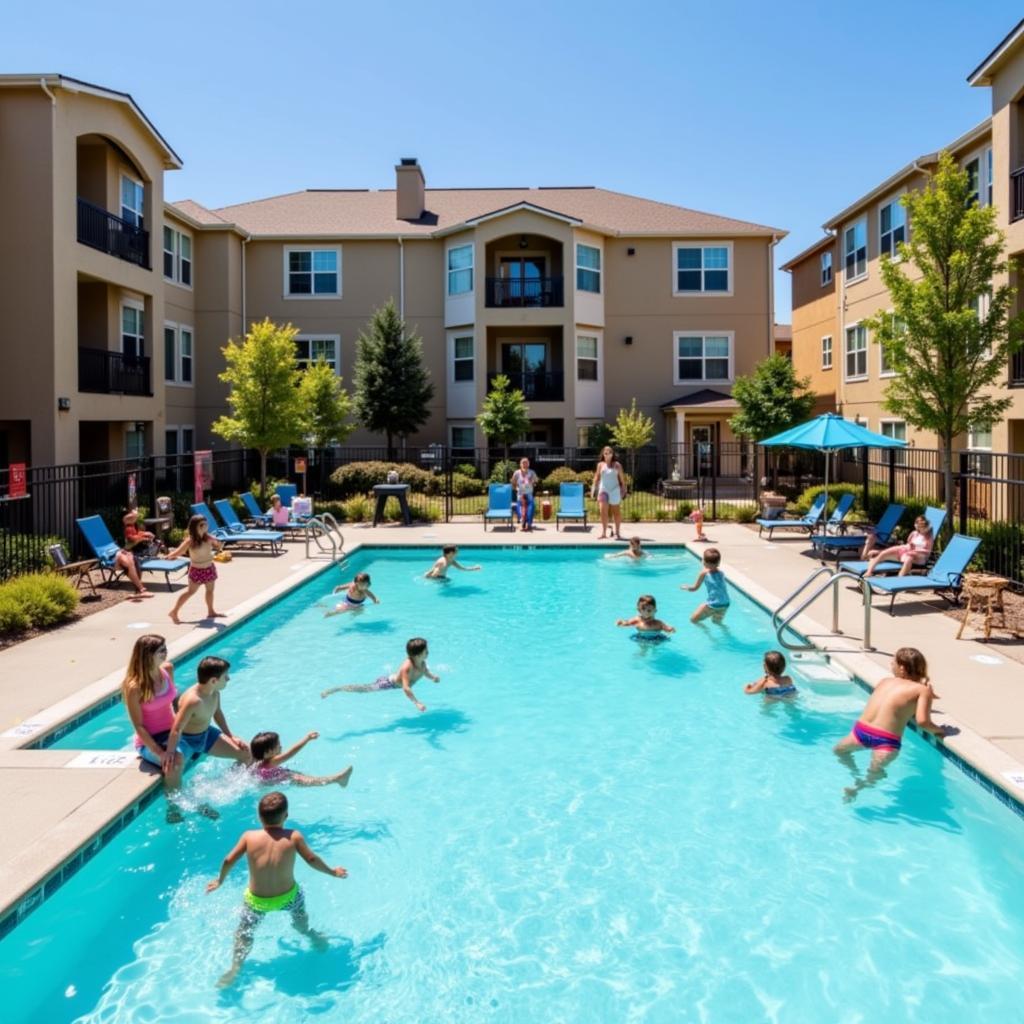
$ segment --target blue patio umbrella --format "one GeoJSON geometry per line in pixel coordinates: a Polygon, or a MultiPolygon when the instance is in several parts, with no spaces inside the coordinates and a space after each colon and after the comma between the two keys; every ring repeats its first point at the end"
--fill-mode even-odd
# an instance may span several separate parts
{"type": "MultiPolygon", "coordinates": [[[[813,419],[767,439],[761,440],[759,444],[766,447],[792,447],[822,451],[827,456],[842,450],[861,447],[904,448],[907,443],[871,431],[857,423],[849,421],[833,413],[826,413],[813,419]]],[[[825,492],[827,500],[829,461],[826,457],[825,474],[825,492]]],[[[829,504],[826,499],[824,515],[829,504]]]]}

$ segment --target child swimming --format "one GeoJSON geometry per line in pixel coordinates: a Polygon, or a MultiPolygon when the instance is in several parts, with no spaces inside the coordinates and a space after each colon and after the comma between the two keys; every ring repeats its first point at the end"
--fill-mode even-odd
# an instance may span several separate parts
{"type": "Polygon", "coordinates": [[[250,748],[254,760],[250,767],[252,772],[261,782],[273,785],[278,785],[290,782],[302,786],[322,786],[335,783],[346,788],[353,770],[351,765],[342,771],[331,776],[309,776],[280,766],[300,751],[310,742],[319,738],[319,733],[313,730],[286,751],[282,752],[280,737],[276,732],[267,731],[256,734],[250,742],[250,748]]]}
{"type": "Polygon", "coordinates": [[[349,612],[355,612],[363,610],[367,598],[371,598],[374,604],[380,604],[379,600],[369,588],[371,583],[371,576],[365,572],[358,572],[350,582],[339,585],[332,590],[334,594],[344,592],[344,598],[332,609],[325,611],[324,618],[349,612]]]}
{"type": "Polygon", "coordinates": [[[411,638],[406,645],[406,658],[396,673],[381,676],[373,684],[350,684],[326,689],[320,694],[323,699],[336,692],[371,692],[394,689],[402,689],[408,699],[412,701],[421,713],[427,709],[416,697],[411,688],[424,676],[435,683],[440,683],[440,678],[430,672],[426,662],[428,654],[428,641],[422,638],[411,638]]]}
{"type": "Polygon", "coordinates": [[[717,623],[721,624],[728,609],[730,602],[725,576],[720,570],[721,554],[717,548],[707,548],[703,554],[703,567],[692,585],[681,585],[681,589],[693,592],[697,591],[703,582],[707,591],[707,600],[699,606],[689,620],[696,624],[710,617],[717,623]]]}
{"type": "Polygon", "coordinates": [[[641,548],[641,537],[636,536],[629,538],[629,547],[623,551],[605,556],[610,559],[621,558],[628,558],[638,560],[647,557],[647,552],[641,548]]]}
{"type": "Polygon", "coordinates": [[[759,680],[744,685],[744,692],[748,694],[762,693],[766,699],[785,699],[794,697],[797,693],[797,689],[791,677],[784,674],[786,666],[786,659],[779,651],[767,651],[763,658],[763,666],[764,674],[759,680]]]}
{"type": "Polygon", "coordinates": [[[633,638],[647,640],[663,640],[668,638],[664,635],[674,633],[676,629],[655,617],[657,610],[655,597],[646,594],[640,596],[637,601],[637,615],[629,619],[618,619],[616,625],[620,627],[633,627],[637,630],[633,638]]]}
{"type": "Polygon", "coordinates": [[[447,579],[447,571],[449,567],[454,567],[463,571],[480,571],[482,566],[463,566],[455,559],[459,548],[455,545],[450,544],[443,547],[441,556],[437,558],[425,575],[428,579],[447,579]]]}

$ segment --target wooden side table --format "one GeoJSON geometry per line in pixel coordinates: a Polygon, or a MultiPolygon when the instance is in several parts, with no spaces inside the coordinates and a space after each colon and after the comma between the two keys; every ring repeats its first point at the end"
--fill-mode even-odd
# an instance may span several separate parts
{"type": "Polygon", "coordinates": [[[967,598],[966,608],[956,638],[960,639],[972,612],[983,615],[984,637],[986,641],[990,640],[993,612],[1003,610],[1002,595],[1009,582],[1006,578],[986,573],[969,573],[964,575],[963,592],[967,598]]]}

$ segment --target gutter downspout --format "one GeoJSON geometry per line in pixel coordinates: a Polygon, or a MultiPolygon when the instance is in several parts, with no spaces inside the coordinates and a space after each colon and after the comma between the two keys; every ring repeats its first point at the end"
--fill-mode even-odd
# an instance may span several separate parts
{"type": "Polygon", "coordinates": [[[241,318],[242,322],[241,327],[241,333],[243,337],[247,333],[246,310],[247,303],[246,278],[246,247],[251,240],[251,236],[247,236],[242,239],[241,252],[241,318]]]}
{"type": "Polygon", "coordinates": [[[769,308],[768,357],[772,356],[774,352],[774,328],[775,324],[774,317],[774,249],[778,241],[778,236],[773,233],[767,252],[768,258],[768,288],[769,308]]]}
{"type": "Polygon", "coordinates": [[[398,236],[397,241],[399,248],[399,312],[400,316],[404,321],[405,276],[404,253],[404,240],[402,236],[398,236]]]}
{"type": "Polygon", "coordinates": [[[47,85],[44,78],[40,78],[39,83],[42,90],[46,96],[50,99],[52,107],[56,108],[56,98],[47,85]]]}

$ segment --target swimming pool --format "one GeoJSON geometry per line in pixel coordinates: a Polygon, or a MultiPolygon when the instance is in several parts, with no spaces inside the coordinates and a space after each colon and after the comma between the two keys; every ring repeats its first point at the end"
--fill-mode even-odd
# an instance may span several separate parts
{"type": "MultiPolygon", "coordinates": [[[[490,549],[462,550],[460,560],[486,567],[443,584],[421,579],[433,552],[366,550],[223,637],[213,650],[233,662],[223,706],[241,736],[272,727],[290,744],[315,727],[322,735],[293,762],[310,773],[356,765],[349,789],[290,790],[291,820],[330,864],[345,864],[351,877],[338,881],[298,867],[313,924],[330,934],[330,951],[317,954],[281,920],[267,920],[234,991],[213,987],[228,961],[245,874],[243,865],[210,897],[203,890],[243,828],[253,827],[257,791],[224,764],[206,761],[190,775],[190,792],[219,806],[223,818],[168,827],[158,800],[0,943],[7,1021],[495,1021],[858,1021],[882,1015],[898,1021],[1022,1020],[1019,983],[1024,945],[1024,823],[916,736],[909,738],[888,779],[847,806],[840,799],[849,777],[829,752],[864,702],[854,684],[806,681],[794,706],[769,705],[740,691],[773,641],[766,612],[734,591],[727,634],[686,624],[700,597],[677,589],[698,572],[694,557],[661,553],[643,566],[607,561],[590,549],[490,549]],[[427,636],[440,685],[418,684],[424,715],[397,692],[318,697],[325,685],[372,680],[399,663],[407,637],[427,636]],[[383,603],[360,615],[325,620],[314,602],[350,573],[366,568],[383,603]],[[657,596],[660,616],[680,629],[670,642],[649,648],[613,626],[645,591],[657,596]]],[[[131,735],[118,707],[95,718],[59,745],[118,747],[131,735]]],[[[177,666],[183,682],[194,673],[195,657],[177,666]]]]}

